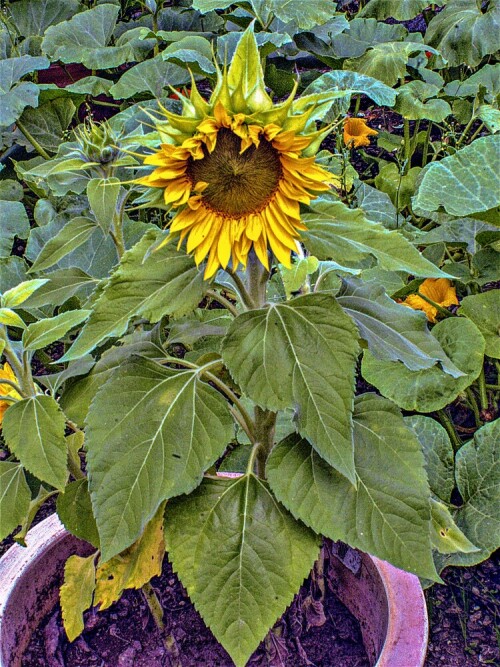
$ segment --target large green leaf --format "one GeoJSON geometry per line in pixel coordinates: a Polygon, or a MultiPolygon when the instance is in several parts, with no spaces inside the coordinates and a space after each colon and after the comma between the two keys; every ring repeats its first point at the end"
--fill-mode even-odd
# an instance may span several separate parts
{"type": "Polygon", "coordinates": [[[35,351],[63,338],[71,329],[84,321],[89,315],[91,311],[79,309],[63,312],[53,317],[42,319],[29,325],[23,333],[22,343],[25,349],[35,351]]]}
{"type": "Polygon", "coordinates": [[[113,177],[105,179],[95,178],[89,181],[87,188],[87,194],[91,210],[104,232],[108,232],[112,223],[115,221],[115,217],[117,213],[117,205],[121,190],[119,178],[113,177]]]}
{"type": "Polygon", "coordinates": [[[89,289],[94,287],[97,281],[80,269],[62,269],[51,272],[46,280],[46,283],[27,299],[25,304],[26,308],[36,308],[46,305],[58,306],[85,288],[89,289]]]}
{"type": "Polygon", "coordinates": [[[22,239],[26,239],[30,230],[29,220],[22,202],[14,201],[0,200],[0,257],[7,258],[11,255],[12,248],[15,236],[22,239]]]}
{"type": "Polygon", "coordinates": [[[31,492],[26,480],[23,468],[21,464],[4,461],[0,461],[0,540],[4,540],[17,526],[21,524],[27,515],[31,498],[31,492]]]}
{"type": "Polygon", "coordinates": [[[124,63],[121,57],[114,65],[106,62],[106,47],[112,36],[120,9],[117,5],[104,4],[77,14],[67,21],[51,26],[46,30],[44,39],[42,43],[42,50],[53,60],[59,60],[65,63],[82,63],[90,69],[101,69],[107,67],[116,67],[124,63]]]}
{"type": "Polygon", "coordinates": [[[260,406],[273,410],[295,407],[297,414],[297,427],[300,433],[309,440],[322,457],[349,479],[354,481],[354,466],[351,413],[352,409],[354,373],[358,348],[358,333],[353,323],[332,296],[318,293],[302,296],[281,304],[273,304],[268,308],[246,312],[234,319],[223,342],[222,355],[232,375],[245,393],[260,406]]]}
{"type": "Polygon", "coordinates": [[[26,37],[35,35],[42,36],[47,28],[60,22],[68,19],[76,13],[80,8],[80,4],[79,0],[66,0],[62,2],[59,0],[19,0],[16,2],[10,3],[8,9],[20,34],[26,37]]]}
{"type": "Polygon", "coordinates": [[[378,105],[393,106],[396,100],[396,93],[391,87],[387,86],[379,80],[372,77],[349,71],[336,70],[322,74],[305,89],[303,95],[329,92],[333,93],[338,92],[338,97],[332,100],[331,107],[326,115],[326,119],[332,119],[338,115],[347,113],[350,103],[353,94],[363,94],[369,97],[378,105]]]}
{"type": "MultiPolygon", "coordinates": [[[[79,268],[93,278],[108,278],[119,260],[115,244],[109,234],[104,233],[100,225],[94,224],[94,228],[89,237],[75,248],[62,255],[52,266],[59,269],[68,268],[79,268]]],[[[68,223],[65,215],[60,215],[44,226],[32,229],[29,238],[25,253],[26,258],[34,262],[43,251],[68,223]]],[[[142,238],[146,231],[158,228],[150,224],[146,224],[136,220],[131,220],[125,216],[122,229],[126,248],[130,248],[142,238]]],[[[81,224],[85,226],[84,220],[88,221],[88,218],[80,218],[81,224]]],[[[71,246],[71,238],[66,239],[71,246]]]]}
{"type": "Polygon", "coordinates": [[[354,421],[355,462],[357,487],[353,486],[341,475],[322,460],[306,440],[293,433],[274,448],[267,463],[267,472],[270,485],[277,497],[293,514],[317,532],[335,540],[339,539],[390,562],[397,566],[435,580],[436,576],[431,556],[429,490],[420,446],[413,433],[406,427],[398,409],[388,401],[372,394],[366,394],[356,399],[354,421]]]}
{"type": "Polygon", "coordinates": [[[391,199],[388,194],[377,189],[369,185],[364,182],[358,181],[355,191],[357,204],[364,212],[367,219],[381,224],[388,229],[397,229],[401,227],[403,222],[403,217],[398,212],[391,199]]]}
{"type": "Polygon", "coordinates": [[[397,164],[393,162],[386,162],[385,164],[381,163],[379,172],[375,178],[375,187],[388,195],[396,208],[399,211],[410,205],[412,195],[415,193],[417,181],[421,171],[421,167],[411,167],[406,174],[402,173],[397,164]]]}
{"type": "Polygon", "coordinates": [[[266,3],[266,9],[271,12],[281,21],[285,23],[292,22],[301,30],[310,30],[325,23],[330,20],[335,16],[334,8],[329,0],[310,0],[306,3],[301,0],[268,0],[266,3]]]}
{"type": "Polygon", "coordinates": [[[190,81],[189,72],[175,64],[164,61],[161,54],[153,58],[145,61],[136,65],[124,73],[118,81],[110,89],[110,94],[116,99],[127,99],[135,95],[146,91],[152,94],[154,97],[159,98],[164,95],[164,89],[170,85],[174,87],[184,85],[190,81]]]}
{"type": "Polygon", "coordinates": [[[448,66],[453,67],[465,64],[475,68],[486,55],[492,54],[500,49],[500,5],[498,0],[491,0],[488,4],[487,10],[483,11],[478,4],[469,0],[450,0],[444,10],[436,15],[430,22],[425,34],[425,42],[440,51],[448,66]]]}
{"type": "Polygon", "coordinates": [[[363,55],[357,58],[353,58],[349,59],[344,62],[344,69],[352,70],[379,79],[389,86],[394,86],[398,81],[404,79],[407,72],[406,67],[410,58],[413,54],[418,53],[431,48],[421,43],[415,42],[386,42],[388,43],[378,44],[371,48],[363,55]]]}
{"type": "Polygon", "coordinates": [[[376,358],[389,361],[402,361],[409,370],[419,370],[432,367],[439,363],[442,369],[454,377],[464,375],[448,358],[434,336],[429,331],[425,315],[395,302],[387,295],[381,286],[374,284],[366,285],[361,281],[353,278],[344,280],[344,288],[337,298],[338,302],[357,324],[361,337],[367,341],[369,349],[376,358]]]}
{"type": "Polygon", "coordinates": [[[111,376],[114,370],[134,354],[149,358],[161,357],[164,353],[163,349],[151,341],[151,336],[143,332],[138,339],[135,335],[131,341],[123,341],[123,344],[105,350],[86,377],[74,379],[65,386],[60,399],[60,404],[67,417],[83,428],[83,426],[91,403],[97,392],[111,376]]]}
{"type": "Polygon", "coordinates": [[[104,3],[86,11],[77,14],[67,21],[51,26],[46,30],[42,45],[42,51],[48,55],[52,60],[59,60],[65,63],[81,63],[90,69],[104,69],[117,67],[126,62],[142,60],[146,52],[152,48],[154,43],[152,40],[141,40],[139,36],[141,27],[127,31],[118,38],[114,46],[108,46],[114,31],[120,8],[114,4],[104,3]]]}
{"type": "Polygon", "coordinates": [[[412,415],[404,418],[406,423],[414,432],[422,447],[426,461],[425,465],[431,490],[435,496],[449,503],[451,499],[451,494],[455,486],[455,465],[453,448],[448,435],[443,426],[434,419],[421,415],[412,415]]]}
{"type": "Polygon", "coordinates": [[[481,332],[486,342],[486,346],[485,353],[492,358],[500,359],[500,290],[492,290],[479,294],[465,297],[462,301],[458,312],[467,317],[475,323],[481,332]]]}
{"type": "Polygon", "coordinates": [[[24,466],[38,478],[60,490],[64,489],[68,477],[67,464],[67,448],[64,436],[65,428],[65,417],[55,399],[46,395],[38,395],[32,398],[24,399],[10,406],[3,416],[2,429],[6,444],[24,466]]]}
{"type": "Polygon", "coordinates": [[[500,135],[481,137],[456,153],[437,162],[433,162],[426,166],[421,173],[419,186],[413,201],[413,210],[417,215],[428,216],[430,212],[437,211],[442,207],[449,214],[462,217],[475,213],[487,211],[500,205],[500,135]]]}
{"type": "MultiPolygon", "coordinates": [[[[399,0],[396,2],[393,0],[369,0],[357,16],[364,17],[372,17],[380,21],[390,18],[400,21],[406,21],[414,18],[425,9],[429,5],[428,0],[399,0]]],[[[441,0],[440,5],[446,4],[445,0],[441,0]]]]}
{"type": "Polygon", "coordinates": [[[201,370],[171,370],[151,361],[136,357],[117,369],[111,378],[97,394],[91,406],[87,419],[88,426],[86,442],[91,496],[100,537],[103,562],[108,560],[134,542],[141,534],[163,500],[193,490],[200,482],[204,471],[221,455],[234,434],[232,420],[226,402],[216,390],[200,379],[201,370]]]}
{"type": "Polygon", "coordinates": [[[313,255],[322,260],[333,260],[342,266],[360,267],[363,261],[372,254],[376,257],[381,267],[390,270],[402,270],[415,275],[429,277],[443,277],[447,275],[426,259],[399,232],[387,230],[380,224],[367,220],[361,209],[349,209],[343,202],[319,199],[311,203],[312,212],[304,214],[302,218],[308,229],[302,235],[303,242],[313,255]]]}
{"type": "Polygon", "coordinates": [[[424,119],[428,119],[438,123],[443,121],[446,117],[452,113],[450,105],[444,99],[436,99],[441,88],[432,84],[416,80],[400,87],[397,92],[397,101],[394,109],[405,118],[411,120],[424,119]]]}
{"type": "Polygon", "coordinates": [[[10,125],[18,119],[25,107],[29,106],[36,107],[38,103],[39,88],[34,82],[20,82],[21,78],[27,74],[37,70],[49,68],[50,61],[44,57],[34,57],[26,55],[18,57],[0,60],[0,127],[10,125]]]}
{"type": "Polygon", "coordinates": [[[64,134],[68,128],[76,111],[76,105],[68,98],[58,98],[47,102],[34,109],[30,108],[25,109],[20,119],[23,126],[36,141],[40,145],[47,151],[56,153],[63,139],[64,134]]]}
{"type": "Polygon", "coordinates": [[[422,238],[422,245],[432,244],[441,242],[466,247],[470,254],[474,255],[481,247],[477,239],[478,234],[482,232],[487,232],[496,231],[494,227],[482,221],[471,218],[462,218],[454,219],[444,214],[445,219],[441,224],[441,215],[439,226],[426,233],[424,238],[422,238]]]}
{"type": "Polygon", "coordinates": [[[250,474],[235,480],[206,480],[196,491],[186,498],[176,499],[167,505],[165,523],[166,544],[173,565],[195,606],[217,639],[228,652],[237,667],[244,667],[252,653],[290,602],[311,569],[318,554],[318,539],[313,532],[297,521],[276,500],[265,482],[250,474]]]}
{"type": "Polygon", "coordinates": [[[340,58],[358,57],[364,54],[366,50],[376,44],[402,40],[409,33],[404,26],[400,24],[388,24],[380,22],[372,18],[367,19],[357,17],[350,21],[347,30],[333,37],[332,44],[335,55],[340,58]]]}
{"type": "Polygon", "coordinates": [[[448,83],[444,88],[444,93],[449,96],[462,98],[467,97],[474,97],[478,94],[480,86],[484,86],[486,89],[485,101],[493,103],[496,97],[500,92],[500,63],[493,64],[486,64],[465,80],[455,80],[448,83]]]}
{"type": "Polygon", "coordinates": [[[151,322],[156,322],[166,315],[181,316],[194,309],[201,300],[206,283],[203,281],[202,272],[196,267],[193,259],[182,252],[178,252],[173,244],[169,244],[145,257],[146,253],[156,238],[156,231],[151,231],[144,235],[140,242],[124,254],[119,265],[113,273],[95,305],[92,314],[76,341],[64,357],[65,361],[83,356],[106,338],[119,336],[125,333],[130,319],[135,316],[145,317],[151,322]]]}
{"type": "Polygon", "coordinates": [[[457,485],[464,503],[457,512],[455,516],[456,523],[472,542],[483,549],[490,552],[500,547],[500,420],[498,420],[485,425],[476,432],[473,439],[464,445],[458,452],[456,456],[456,475],[457,485]]]}
{"type": "Polygon", "coordinates": [[[83,217],[76,217],[71,220],[54,236],[48,240],[39,253],[30,270],[31,273],[44,270],[56,264],[63,258],[88,240],[96,228],[96,224],[92,219],[83,217]]]}
{"type": "Polygon", "coordinates": [[[411,371],[400,362],[384,361],[378,360],[366,349],[362,364],[362,373],[366,380],[377,388],[385,396],[404,409],[422,412],[431,412],[443,408],[450,403],[479,376],[483,363],[485,344],[484,338],[474,323],[464,318],[448,318],[436,324],[432,332],[449,358],[465,374],[455,379],[436,366],[418,371],[411,371]]]}
{"type": "Polygon", "coordinates": [[[188,35],[176,41],[163,50],[161,54],[164,60],[178,64],[179,66],[196,74],[204,76],[215,74],[216,70],[213,61],[213,54],[211,45],[208,39],[204,37],[196,35],[188,35]]]}
{"type": "Polygon", "coordinates": [[[74,535],[90,543],[97,548],[99,548],[99,537],[96,523],[93,514],[87,479],[83,478],[69,483],[66,487],[63,493],[58,495],[57,500],[57,514],[68,531],[74,535]]]}

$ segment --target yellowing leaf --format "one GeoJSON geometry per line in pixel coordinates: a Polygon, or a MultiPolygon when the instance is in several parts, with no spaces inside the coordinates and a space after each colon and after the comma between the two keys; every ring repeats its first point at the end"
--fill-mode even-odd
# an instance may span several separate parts
{"type": "Polygon", "coordinates": [[[69,641],[74,641],[84,629],[83,612],[91,606],[95,585],[95,553],[86,558],[75,555],[70,556],[65,565],[64,576],[64,583],[60,590],[60,600],[64,627],[69,641]]]}
{"type": "Polygon", "coordinates": [[[100,610],[106,609],[119,599],[123,591],[127,588],[140,588],[153,577],[161,574],[162,563],[165,550],[163,527],[163,515],[166,503],[164,501],[160,506],[155,515],[147,525],[142,536],[127,549],[107,562],[100,564],[97,570],[96,582],[95,605],[100,604],[100,610]]]}

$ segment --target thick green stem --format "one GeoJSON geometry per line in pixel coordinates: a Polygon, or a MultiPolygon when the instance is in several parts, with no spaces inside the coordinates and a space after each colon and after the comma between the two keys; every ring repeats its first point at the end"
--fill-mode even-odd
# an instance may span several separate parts
{"type": "Polygon", "coordinates": [[[481,427],[482,423],[479,410],[476,399],[473,392],[469,386],[465,390],[469,404],[473,412],[476,426],[481,427]]]}
{"type": "Polygon", "coordinates": [[[267,300],[266,287],[267,289],[267,283],[270,273],[262,264],[253,250],[248,254],[247,275],[247,291],[253,303],[255,308],[262,308],[265,304],[267,300]]]}
{"type": "Polygon", "coordinates": [[[424,167],[427,163],[430,140],[431,135],[432,123],[433,122],[429,121],[426,132],[424,143],[422,158],[422,167],[424,167]]]}
{"type": "Polygon", "coordinates": [[[456,452],[462,447],[462,442],[458,436],[456,432],[452,422],[443,408],[437,411],[437,414],[442,424],[446,430],[450,438],[454,452],[456,452]]]}
{"type": "Polygon", "coordinates": [[[479,390],[479,394],[481,410],[486,411],[489,407],[489,403],[487,393],[486,382],[485,378],[484,365],[477,380],[479,390]]]}
{"type": "Polygon", "coordinates": [[[255,459],[257,476],[265,480],[265,470],[266,462],[274,443],[274,439],[276,418],[276,413],[268,410],[264,410],[258,406],[255,406],[254,414],[255,430],[255,436],[258,444],[255,459]]]}
{"type": "Polygon", "coordinates": [[[45,150],[31,134],[23,124],[22,124],[19,119],[15,122],[18,128],[25,137],[31,144],[40,155],[49,161],[50,156],[45,150]]]}

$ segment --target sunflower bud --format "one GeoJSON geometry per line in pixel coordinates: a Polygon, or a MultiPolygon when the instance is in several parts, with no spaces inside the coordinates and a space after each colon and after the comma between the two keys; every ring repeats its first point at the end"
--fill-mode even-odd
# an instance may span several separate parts
{"type": "Polygon", "coordinates": [[[107,165],[114,161],[118,156],[120,152],[117,146],[117,139],[109,126],[106,122],[99,125],[90,119],[75,129],[76,138],[83,158],[89,161],[107,165]]]}

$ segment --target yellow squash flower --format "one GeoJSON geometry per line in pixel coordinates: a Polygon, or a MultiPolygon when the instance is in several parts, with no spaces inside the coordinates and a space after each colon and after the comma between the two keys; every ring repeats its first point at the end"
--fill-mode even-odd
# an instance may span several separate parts
{"type": "Polygon", "coordinates": [[[295,90],[286,102],[274,106],[265,89],[261,65],[253,31],[248,29],[241,38],[229,70],[219,74],[218,83],[208,102],[202,99],[193,82],[189,98],[183,97],[183,115],[178,115],[162,109],[166,122],[155,122],[162,144],[158,150],[146,158],[144,164],[156,167],[151,173],[136,181],[151,188],[162,188],[164,203],[175,212],[169,236],[174,235],[179,245],[187,239],[187,252],[193,253],[197,266],[207,258],[205,278],[211,278],[220,267],[226,268],[231,260],[234,270],[240,263],[245,267],[252,247],[263,266],[269,269],[268,248],[284,266],[291,267],[291,255],[305,226],[300,219],[300,203],[307,204],[320,193],[328,190],[336,178],[315,163],[314,153],[325,132],[319,133],[310,118],[315,107],[313,99],[294,100],[295,90]]]}
{"type": "Polygon", "coordinates": [[[367,125],[365,120],[361,118],[346,118],[344,122],[344,133],[343,133],[345,145],[350,148],[357,148],[363,146],[369,146],[370,142],[369,135],[378,135],[378,132],[367,125]]]}
{"type": "MultiPolygon", "coordinates": [[[[435,279],[433,278],[428,278],[419,286],[419,293],[423,295],[441,307],[445,308],[451,305],[459,305],[455,288],[448,279],[444,278],[435,279]]],[[[404,304],[414,309],[421,310],[425,312],[429,321],[435,323],[437,319],[438,310],[432,305],[417,294],[407,296],[404,304]]]]}
{"type": "MultiPolygon", "coordinates": [[[[9,385],[0,382],[0,396],[8,396],[22,400],[22,396],[13,388],[9,385]]],[[[14,382],[18,382],[9,364],[5,363],[0,369],[0,379],[6,379],[14,382]]],[[[13,403],[10,401],[0,399],[0,427],[2,423],[4,414],[7,409],[13,403]]]]}

